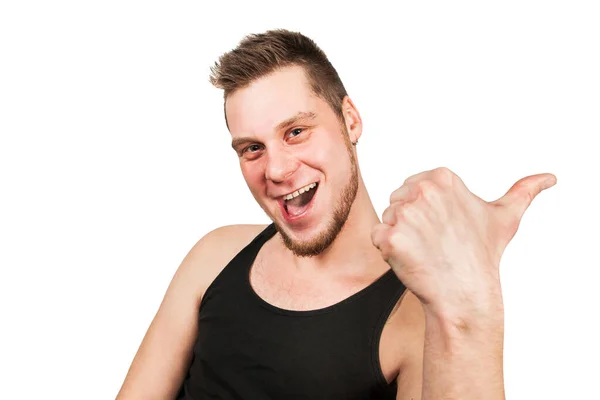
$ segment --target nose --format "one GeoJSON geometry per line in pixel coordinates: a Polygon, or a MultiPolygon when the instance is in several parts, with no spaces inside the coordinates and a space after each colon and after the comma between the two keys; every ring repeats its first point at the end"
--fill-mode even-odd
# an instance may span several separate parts
{"type": "Polygon", "coordinates": [[[277,150],[270,149],[267,153],[267,163],[265,171],[265,175],[266,179],[277,183],[285,181],[297,168],[297,162],[289,153],[284,150],[277,149],[277,150]]]}

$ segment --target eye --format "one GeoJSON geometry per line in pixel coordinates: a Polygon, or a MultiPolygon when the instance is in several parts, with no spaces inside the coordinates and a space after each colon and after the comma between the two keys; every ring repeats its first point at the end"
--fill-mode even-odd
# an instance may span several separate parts
{"type": "Polygon", "coordinates": [[[297,136],[305,129],[301,128],[296,128],[292,130],[288,133],[288,136],[292,138],[297,136]]]}
{"type": "Polygon", "coordinates": [[[242,150],[242,153],[246,153],[248,152],[252,153],[256,152],[260,150],[260,145],[256,144],[253,144],[247,147],[242,150]]]}

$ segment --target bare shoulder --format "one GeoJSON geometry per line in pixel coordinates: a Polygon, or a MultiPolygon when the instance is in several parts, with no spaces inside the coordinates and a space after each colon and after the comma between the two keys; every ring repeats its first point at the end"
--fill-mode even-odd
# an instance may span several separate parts
{"type": "Polygon", "coordinates": [[[240,224],[238,225],[229,225],[220,227],[211,231],[202,237],[191,249],[185,257],[176,274],[185,274],[190,281],[195,283],[198,305],[205,291],[222,270],[235,256],[240,251],[247,245],[261,232],[268,226],[261,224],[240,224]]]}
{"type": "Polygon", "coordinates": [[[177,270],[166,292],[162,302],[140,345],[117,397],[119,400],[159,398],[175,398],[183,380],[192,356],[192,347],[196,339],[198,330],[198,308],[204,291],[232,258],[266,227],[266,225],[235,225],[221,227],[208,233],[197,242],[188,253],[177,270]]]}

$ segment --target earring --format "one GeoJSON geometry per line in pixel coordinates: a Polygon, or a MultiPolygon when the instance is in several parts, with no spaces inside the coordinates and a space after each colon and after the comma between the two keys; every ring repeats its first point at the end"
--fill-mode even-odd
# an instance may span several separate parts
{"type": "Polygon", "coordinates": [[[356,146],[358,143],[358,138],[356,141],[351,144],[354,146],[356,146]]]}

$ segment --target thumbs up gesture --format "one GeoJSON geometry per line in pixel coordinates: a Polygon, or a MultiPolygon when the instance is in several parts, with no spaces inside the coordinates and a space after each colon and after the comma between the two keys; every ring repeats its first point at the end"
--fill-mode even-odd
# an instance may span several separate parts
{"type": "Polygon", "coordinates": [[[517,231],[523,214],[538,194],[556,183],[556,177],[551,174],[541,174],[525,177],[514,184],[503,197],[493,202],[484,201],[469,191],[460,178],[447,168],[438,168],[409,177],[401,187],[392,193],[389,206],[382,215],[382,223],[375,225],[372,231],[372,243],[380,250],[383,258],[392,268],[404,285],[420,299],[423,305],[436,313],[462,313],[500,292],[499,263],[504,250],[517,231]]]}

